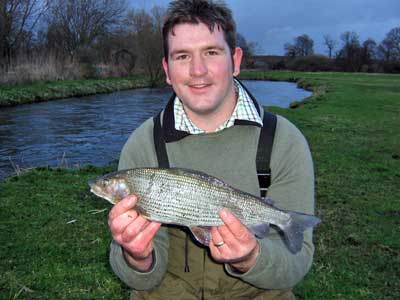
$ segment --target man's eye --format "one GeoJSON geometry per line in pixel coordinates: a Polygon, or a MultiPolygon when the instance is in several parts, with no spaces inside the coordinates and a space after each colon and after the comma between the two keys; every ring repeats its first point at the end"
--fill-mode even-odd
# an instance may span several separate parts
{"type": "Polygon", "coordinates": [[[218,54],[218,52],[214,50],[209,50],[209,52],[208,50],[206,54],[209,56],[219,55],[218,54]]]}
{"type": "Polygon", "coordinates": [[[177,55],[176,60],[184,60],[188,59],[189,56],[185,54],[183,54],[178,56],[177,55]]]}

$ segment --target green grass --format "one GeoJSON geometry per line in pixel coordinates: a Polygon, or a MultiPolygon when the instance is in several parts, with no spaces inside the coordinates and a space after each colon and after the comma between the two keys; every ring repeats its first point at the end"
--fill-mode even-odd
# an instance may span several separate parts
{"type": "Polygon", "coordinates": [[[87,183],[89,179],[112,170],[87,167],[82,169],[73,171],[64,169],[51,170],[46,168],[39,168],[29,172],[20,177],[13,177],[0,185],[0,227],[1,235],[0,254],[2,258],[0,262],[0,299],[123,299],[127,294],[127,290],[112,273],[108,264],[107,253],[110,240],[107,224],[108,211],[111,205],[89,194],[87,183]]]}
{"type": "Polygon", "coordinates": [[[10,85],[0,85],[0,107],[10,106],[51,100],[65,98],[102,93],[108,93],[116,91],[144,87],[148,86],[147,80],[144,76],[139,75],[126,78],[91,79],[89,80],[73,80],[42,82],[37,82],[32,84],[10,85]]]}
{"type": "MultiPolygon", "coordinates": [[[[315,230],[316,253],[313,267],[305,279],[295,289],[297,299],[400,299],[400,81],[400,76],[333,73],[300,73],[286,72],[254,73],[242,73],[242,78],[251,78],[300,81],[302,86],[315,90],[317,94],[306,100],[298,109],[269,108],[289,119],[301,129],[309,141],[314,159],[316,176],[317,214],[323,221],[315,230]]],[[[0,183],[0,299],[128,299],[128,291],[113,274],[108,265],[107,254],[110,238],[107,227],[107,211],[91,215],[90,210],[102,210],[110,206],[89,193],[87,185],[88,180],[111,170],[87,167],[79,170],[69,170],[40,168],[0,183]]]]}

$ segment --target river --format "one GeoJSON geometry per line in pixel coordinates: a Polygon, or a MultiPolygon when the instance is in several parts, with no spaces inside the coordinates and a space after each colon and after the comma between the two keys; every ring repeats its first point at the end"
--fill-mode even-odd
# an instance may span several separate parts
{"type": "MultiPolygon", "coordinates": [[[[22,105],[8,108],[1,108],[0,113],[0,180],[22,169],[39,166],[48,166],[55,167],[61,165],[69,167],[76,167],[88,164],[102,166],[115,162],[118,158],[121,148],[131,132],[145,120],[163,108],[171,92],[169,88],[161,89],[140,89],[116,92],[111,94],[103,94],[31,104],[22,105]]],[[[297,88],[295,84],[286,82],[254,81],[243,81],[249,89],[262,105],[288,107],[291,101],[298,101],[310,96],[310,92],[297,88]]]]}

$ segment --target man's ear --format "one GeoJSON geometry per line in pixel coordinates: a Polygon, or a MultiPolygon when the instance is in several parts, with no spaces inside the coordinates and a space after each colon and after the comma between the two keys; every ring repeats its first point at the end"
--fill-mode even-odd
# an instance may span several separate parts
{"type": "Polygon", "coordinates": [[[238,76],[240,72],[240,67],[243,55],[243,52],[241,48],[240,47],[236,47],[233,54],[233,76],[238,76]]]}
{"type": "Polygon", "coordinates": [[[166,82],[170,85],[172,85],[169,75],[169,69],[167,60],[163,56],[162,63],[162,64],[166,78],[166,82]]]}

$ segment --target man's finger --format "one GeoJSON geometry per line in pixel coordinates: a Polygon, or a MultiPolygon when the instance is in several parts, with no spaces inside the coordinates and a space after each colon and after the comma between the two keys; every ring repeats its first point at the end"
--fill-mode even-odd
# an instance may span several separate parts
{"type": "Polygon", "coordinates": [[[121,215],[127,211],[131,209],[136,205],[137,201],[137,197],[134,195],[130,195],[126,197],[119,202],[114,205],[109,214],[109,219],[112,220],[117,217],[121,215]]]}
{"type": "Polygon", "coordinates": [[[154,237],[161,225],[160,223],[154,222],[147,222],[141,232],[139,232],[133,240],[125,244],[125,248],[131,255],[137,259],[140,258],[144,258],[148,256],[152,252],[153,248],[151,244],[154,237]]]}
{"type": "Polygon", "coordinates": [[[122,240],[125,242],[129,242],[135,238],[142,230],[149,221],[139,215],[138,217],[125,228],[122,234],[122,240]]]}
{"type": "Polygon", "coordinates": [[[119,234],[125,231],[126,227],[137,219],[138,215],[136,211],[132,210],[130,210],[117,217],[113,219],[109,219],[109,228],[113,235],[115,234],[119,234]]]}
{"type": "MultiPolygon", "coordinates": [[[[224,209],[222,209],[219,213],[220,216],[222,220],[231,233],[236,239],[240,240],[244,240],[248,239],[249,231],[246,226],[242,224],[240,220],[228,210],[224,209]]],[[[225,235],[225,233],[224,232],[220,230],[221,235],[225,235]]]]}
{"type": "Polygon", "coordinates": [[[211,232],[211,239],[210,244],[217,245],[225,242],[223,238],[220,234],[218,229],[216,228],[218,227],[212,227],[211,232]]]}
{"type": "Polygon", "coordinates": [[[161,226],[161,223],[155,222],[150,222],[142,231],[138,233],[135,239],[136,242],[146,244],[146,245],[150,243],[153,239],[158,230],[161,226]]]}

